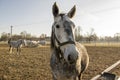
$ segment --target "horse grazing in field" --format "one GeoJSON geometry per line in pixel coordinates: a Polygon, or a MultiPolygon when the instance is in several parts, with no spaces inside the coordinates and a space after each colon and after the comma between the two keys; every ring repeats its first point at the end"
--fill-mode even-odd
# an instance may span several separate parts
{"type": "Polygon", "coordinates": [[[39,45],[39,41],[30,40],[26,40],[26,46],[29,47],[37,47],[39,45]]]}
{"type": "Polygon", "coordinates": [[[87,51],[85,47],[79,43],[78,44],[75,40],[75,36],[74,31],[75,27],[74,23],[69,19],[72,18],[74,16],[76,9],[75,5],[67,14],[61,13],[59,15],[59,10],[57,5],[56,2],[55,2],[52,8],[52,10],[54,18],[54,22],[52,26],[51,41],[51,51],[52,53],[50,61],[51,71],[52,69],[53,80],[82,80],[82,74],[88,66],[89,62],[89,57],[87,53],[87,51]]]}
{"type": "Polygon", "coordinates": [[[12,53],[14,48],[17,48],[17,54],[20,54],[22,45],[26,46],[24,45],[26,45],[26,40],[24,40],[20,39],[16,41],[12,41],[11,38],[8,40],[9,48],[9,52],[12,53]]]}

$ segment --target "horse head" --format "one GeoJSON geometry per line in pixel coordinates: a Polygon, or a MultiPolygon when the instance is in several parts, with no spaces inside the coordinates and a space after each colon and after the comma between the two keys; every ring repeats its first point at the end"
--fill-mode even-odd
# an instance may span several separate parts
{"type": "Polygon", "coordinates": [[[25,39],[21,39],[17,41],[22,45],[26,46],[27,44],[25,39]]]}
{"type": "MultiPolygon", "coordinates": [[[[64,58],[66,62],[71,63],[69,64],[74,63],[77,61],[79,55],[77,54],[79,53],[76,47],[75,42],[75,36],[74,32],[75,28],[75,25],[71,19],[72,19],[76,11],[76,6],[75,6],[67,13],[59,13],[59,9],[56,3],[57,2],[55,2],[52,8],[53,18],[54,16],[54,22],[52,26],[52,30],[51,41],[51,48],[55,48],[59,50],[61,54],[60,55],[60,56],[64,58]]],[[[59,54],[57,52],[57,55],[59,55],[59,54]]]]}

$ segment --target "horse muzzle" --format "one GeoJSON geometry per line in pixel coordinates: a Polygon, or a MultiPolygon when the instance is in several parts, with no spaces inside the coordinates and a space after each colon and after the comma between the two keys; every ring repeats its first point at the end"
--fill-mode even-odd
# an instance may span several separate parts
{"type": "Polygon", "coordinates": [[[63,55],[66,61],[70,64],[75,64],[78,59],[78,55],[79,55],[78,51],[74,45],[70,45],[66,46],[64,50],[63,55]]]}
{"type": "Polygon", "coordinates": [[[72,54],[69,54],[68,57],[68,59],[67,59],[70,64],[72,64],[76,63],[76,62],[78,58],[77,54],[76,56],[72,54]]]}

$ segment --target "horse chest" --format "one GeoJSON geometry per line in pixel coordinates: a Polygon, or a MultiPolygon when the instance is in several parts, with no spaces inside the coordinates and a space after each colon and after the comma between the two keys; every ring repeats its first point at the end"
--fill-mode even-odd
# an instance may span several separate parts
{"type": "Polygon", "coordinates": [[[75,78],[77,74],[78,76],[79,72],[76,68],[76,65],[70,65],[66,62],[63,61],[65,60],[61,60],[61,62],[59,62],[57,58],[53,56],[51,59],[51,63],[52,61],[51,65],[54,76],[56,76],[58,80],[73,80],[74,76],[75,78]]]}
{"type": "Polygon", "coordinates": [[[68,67],[68,68],[62,65],[56,65],[56,69],[54,70],[54,74],[57,78],[59,80],[73,80],[75,76],[76,78],[76,74],[77,75],[75,70],[71,68],[68,67]]]}

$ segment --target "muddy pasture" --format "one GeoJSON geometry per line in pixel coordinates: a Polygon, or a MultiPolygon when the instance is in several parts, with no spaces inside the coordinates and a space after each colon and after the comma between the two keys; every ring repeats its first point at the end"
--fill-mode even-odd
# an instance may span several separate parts
{"type": "MultiPolygon", "coordinates": [[[[8,46],[3,44],[0,44],[0,80],[52,80],[52,77],[50,68],[49,64],[50,66],[49,60],[50,62],[50,47],[48,46],[44,46],[33,48],[22,48],[22,51],[20,55],[17,55],[15,50],[14,53],[9,54],[8,50],[8,46]]],[[[104,47],[96,46],[98,47],[92,46],[86,46],[88,53],[90,57],[90,63],[88,68],[84,74],[83,75],[83,80],[89,80],[94,76],[98,74],[120,59],[120,47],[104,47]]],[[[116,74],[116,75],[120,75],[120,65],[111,71],[109,72],[116,74]]]]}

